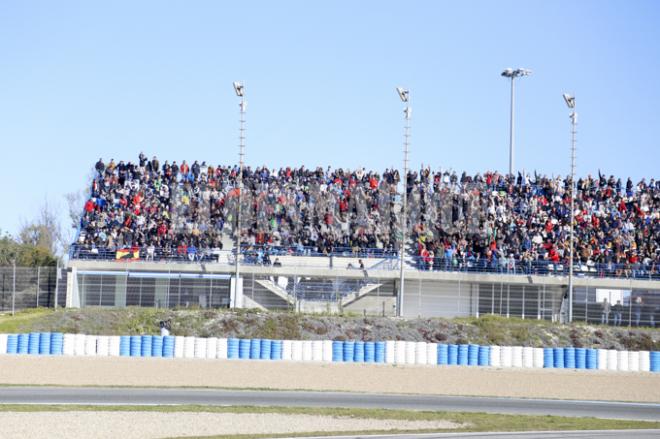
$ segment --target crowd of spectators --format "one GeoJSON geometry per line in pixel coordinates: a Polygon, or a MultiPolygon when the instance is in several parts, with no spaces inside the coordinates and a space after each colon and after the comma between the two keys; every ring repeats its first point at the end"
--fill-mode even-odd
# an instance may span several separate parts
{"type": "MultiPolygon", "coordinates": [[[[445,172],[432,173],[429,168],[408,174],[407,189],[411,198],[413,229],[419,266],[423,269],[457,269],[472,267],[509,272],[514,271],[530,272],[541,264],[566,268],[569,256],[571,182],[568,178],[524,175],[508,176],[492,172],[471,176],[445,172]]],[[[574,242],[574,260],[580,269],[605,270],[608,274],[635,276],[640,270],[657,274],[660,263],[660,181],[643,179],[635,185],[630,178],[625,183],[613,176],[607,177],[599,173],[598,177],[581,178],[576,182],[574,242]]]]}
{"type": "MultiPolygon", "coordinates": [[[[410,250],[420,269],[460,269],[471,267],[509,271],[525,270],[539,262],[559,265],[567,263],[570,225],[570,179],[524,174],[510,176],[489,172],[472,176],[445,171],[433,172],[427,167],[408,173],[406,180],[408,199],[410,250]]],[[[235,239],[235,215],[238,197],[238,167],[194,162],[163,162],[141,154],[136,162],[97,161],[89,198],[85,204],[76,248],[95,251],[128,248],[146,249],[146,255],[183,256],[194,259],[204,251],[221,249],[224,241],[235,239]]],[[[251,249],[268,248],[290,249],[298,254],[312,251],[327,255],[345,248],[354,253],[370,249],[394,255],[398,250],[400,203],[397,191],[399,172],[387,169],[382,173],[364,170],[287,168],[269,170],[266,166],[254,168],[243,168],[241,202],[241,244],[251,249]]],[[[633,274],[637,270],[656,270],[660,262],[660,181],[642,179],[637,183],[600,175],[578,179],[575,204],[575,262],[586,267],[603,266],[633,274]]]]}
{"type": "MultiPolygon", "coordinates": [[[[148,249],[147,254],[157,252],[162,255],[191,255],[194,260],[201,251],[222,249],[223,235],[234,240],[238,193],[238,167],[194,162],[190,166],[186,161],[161,163],[155,156],[151,160],[141,153],[137,162],[98,161],[95,166],[96,174],[82,215],[77,248],[94,252],[107,249],[130,248],[148,249]]],[[[243,246],[256,247],[289,248],[299,252],[331,253],[338,249],[378,249],[384,253],[394,252],[394,230],[398,224],[394,210],[398,171],[386,171],[381,175],[363,170],[285,168],[271,170],[264,166],[254,169],[248,166],[243,169],[241,203],[241,242],[243,246]]]]}

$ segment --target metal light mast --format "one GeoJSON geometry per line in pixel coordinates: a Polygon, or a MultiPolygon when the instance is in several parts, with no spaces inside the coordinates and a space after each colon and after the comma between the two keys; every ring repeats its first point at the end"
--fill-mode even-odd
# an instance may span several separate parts
{"type": "Polygon", "coordinates": [[[236,81],[233,85],[236,95],[240,98],[239,109],[240,107],[239,145],[239,171],[237,177],[237,203],[236,226],[236,244],[235,267],[234,299],[232,304],[232,308],[241,307],[241,303],[237,304],[238,292],[239,288],[240,270],[241,238],[241,202],[243,187],[242,177],[244,162],[245,136],[245,113],[247,103],[244,96],[244,83],[236,81]]]}
{"type": "Polygon", "coordinates": [[[569,109],[573,110],[569,116],[571,120],[571,180],[570,219],[569,258],[568,301],[569,299],[568,310],[568,321],[572,323],[573,317],[573,295],[574,251],[574,221],[575,199],[576,186],[575,177],[576,145],[576,137],[577,115],[575,111],[575,97],[568,94],[563,94],[563,97],[569,109]]]}
{"type": "Polygon", "coordinates": [[[401,232],[399,253],[400,277],[400,284],[398,297],[397,316],[403,316],[403,312],[405,272],[404,266],[405,254],[405,246],[407,223],[407,180],[409,156],[410,136],[410,122],[412,109],[409,104],[409,100],[410,94],[408,89],[397,87],[397,92],[401,100],[405,104],[404,111],[404,116],[405,120],[404,127],[404,139],[403,174],[401,178],[403,184],[402,197],[401,220],[401,232]]]}
{"type": "Polygon", "coordinates": [[[500,75],[504,77],[510,78],[511,82],[510,103],[510,134],[509,157],[509,175],[512,176],[515,170],[514,149],[514,115],[515,103],[514,98],[515,82],[515,78],[529,75],[532,73],[531,70],[523,68],[511,69],[513,68],[506,68],[500,75]]]}

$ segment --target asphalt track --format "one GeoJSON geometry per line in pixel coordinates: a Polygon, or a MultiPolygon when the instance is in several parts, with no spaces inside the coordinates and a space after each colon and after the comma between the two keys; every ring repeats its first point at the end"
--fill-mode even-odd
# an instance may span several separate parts
{"type": "Polygon", "coordinates": [[[479,412],[513,414],[548,415],[655,421],[660,421],[660,404],[590,401],[477,397],[412,395],[298,391],[270,391],[170,388],[113,388],[91,387],[0,387],[0,404],[77,404],[100,405],[164,405],[183,404],[208,405],[334,407],[403,409],[412,410],[479,412]]]}

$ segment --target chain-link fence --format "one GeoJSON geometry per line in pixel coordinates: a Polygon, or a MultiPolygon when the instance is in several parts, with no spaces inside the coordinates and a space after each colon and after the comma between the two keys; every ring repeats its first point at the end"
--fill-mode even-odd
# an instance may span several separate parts
{"type": "Polygon", "coordinates": [[[66,270],[55,267],[11,267],[0,267],[0,312],[12,311],[30,308],[46,307],[64,306],[66,299],[66,270]]]}

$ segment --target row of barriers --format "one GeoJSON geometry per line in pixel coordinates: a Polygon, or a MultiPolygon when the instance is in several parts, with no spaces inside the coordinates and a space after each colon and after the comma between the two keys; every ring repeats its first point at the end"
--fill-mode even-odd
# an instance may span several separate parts
{"type": "Polygon", "coordinates": [[[170,336],[135,335],[129,336],[104,336],[51,332],[34,332],[18,334],[0,334],[0,355],[8,354],[88,356],[162,357],[166,358],[278,360],[312,362],[361,363],[408,365],[485,366],[501,368],[534,368],[579,369],[642,372],[660,372],[660,351],[624,351],[568,347],[542,348],[515,346],[484,346],[473,344],[447,344],[401,341],[345,341],[317,340],[313,341],[170,336]]]}

